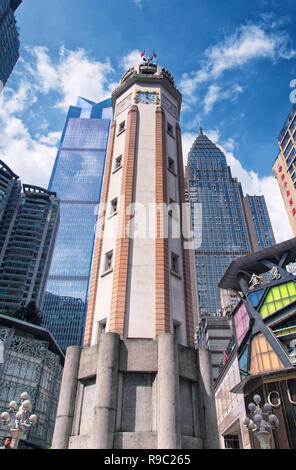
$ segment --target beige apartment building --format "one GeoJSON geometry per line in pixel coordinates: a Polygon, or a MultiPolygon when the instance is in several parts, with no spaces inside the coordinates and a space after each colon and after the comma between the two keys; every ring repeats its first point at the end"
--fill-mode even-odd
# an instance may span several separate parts
{"type": "Polygon", "coordinates": [[[296,236],[296,138],[295,134],[296,124],[296,105],[293,106],[283,127],[278,137],[278,140],[280,151],[273,166],[273,172],[278,182],[293,232],[296,236]]]}

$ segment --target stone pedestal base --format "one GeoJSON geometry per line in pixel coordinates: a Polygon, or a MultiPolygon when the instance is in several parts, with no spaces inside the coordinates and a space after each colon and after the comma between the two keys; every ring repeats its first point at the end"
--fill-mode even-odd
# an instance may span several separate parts
{"type": "Polygon", "coordinates": [[[12,437],[11,447],[14,449],[17,449],[19,444],[20,439],[21,439],[25,432],[25,431],[17,429],[11,429],[10,432],[10,434],[12,437]]]}
{"type": "Polygon", "coordinates": [[[100,339],[100,344],[86,349],[68,348],[53,442],[53,449],[67,448],[72,449],[88,448],[93,449],[185,449],[219,448],[219,444],[211,370],[210,352],[205,350],[199,351],[176,344],[173,335],[168,334],[160,335],[156,341],[148,339],[130,339],[122,340],[116,333],[103,333],[100,339]]]}

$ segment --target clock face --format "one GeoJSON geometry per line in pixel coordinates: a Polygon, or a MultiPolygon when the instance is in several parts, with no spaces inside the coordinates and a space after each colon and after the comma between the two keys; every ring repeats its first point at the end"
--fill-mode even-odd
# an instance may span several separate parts
{"type": "Polygon", "coordinates": [[[156,93],[147,91],[146,92],[142,91],[139,91],[137,95],[138,99],[138,102],[147,103],[147,104],[156,102],[156,93]]]}

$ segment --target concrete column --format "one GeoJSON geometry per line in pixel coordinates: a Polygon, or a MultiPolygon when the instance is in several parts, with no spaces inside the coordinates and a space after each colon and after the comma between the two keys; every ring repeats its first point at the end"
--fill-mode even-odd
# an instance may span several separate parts
{"type": "Polygon", "coordinates": [[[113,442],[116,414],[117,393],[118,383],[118,368],[120,344],[120,336],[116,333],[102,333],[100,338],[98,362],[97,366],[96,385],[94,395],[94,412],[90,438],[90,449],[113,449],[113,442]]]}
{"type": "Polygon", "coordinates": [[[207,349],[198,349],[199,361],[199,371],[200,381],[199,385],[200,391],[200,397],[202,401],[201,406],[203,408],[204,426],[204,448],[209,449],[220,449],[218,430],[217,415],[216,413],[215,398],[213,383],[212,371],[211,352],[207,349]]]}
{"type": "Polygon", "coordinates": [[[81,347],[77,346],[72,346],[67,349],[62,381],[60,394],[55,427],[52,446],[53,449],[67,449],[68,447],[69,437],[71,436],[75,406],[78,382],[78,373],[80,361],[81,347]]]}
{"type": "Polygon", "coordinates": [[[181,448],[181,442],[179,410],[179,380],[177,366],[177,353],[173,334],[163,334],[158,336],[158,413],[159,417],[158,424],[158,449],[177,449],[181,448]]]}

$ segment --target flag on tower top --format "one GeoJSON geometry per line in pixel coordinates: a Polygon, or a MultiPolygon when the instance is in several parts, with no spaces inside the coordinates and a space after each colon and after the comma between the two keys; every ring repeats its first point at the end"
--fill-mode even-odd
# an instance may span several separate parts
{"type": "Polygon", "coordinates": [[[145,50],[141,53],[141,57],[143,57],[145,54],[145,50]]]}
{"type": "Polygon", "coordinates": [[[155,52],[153,50],[153,54],[154,58],[157,58],[157,56],[155,52]]]}

